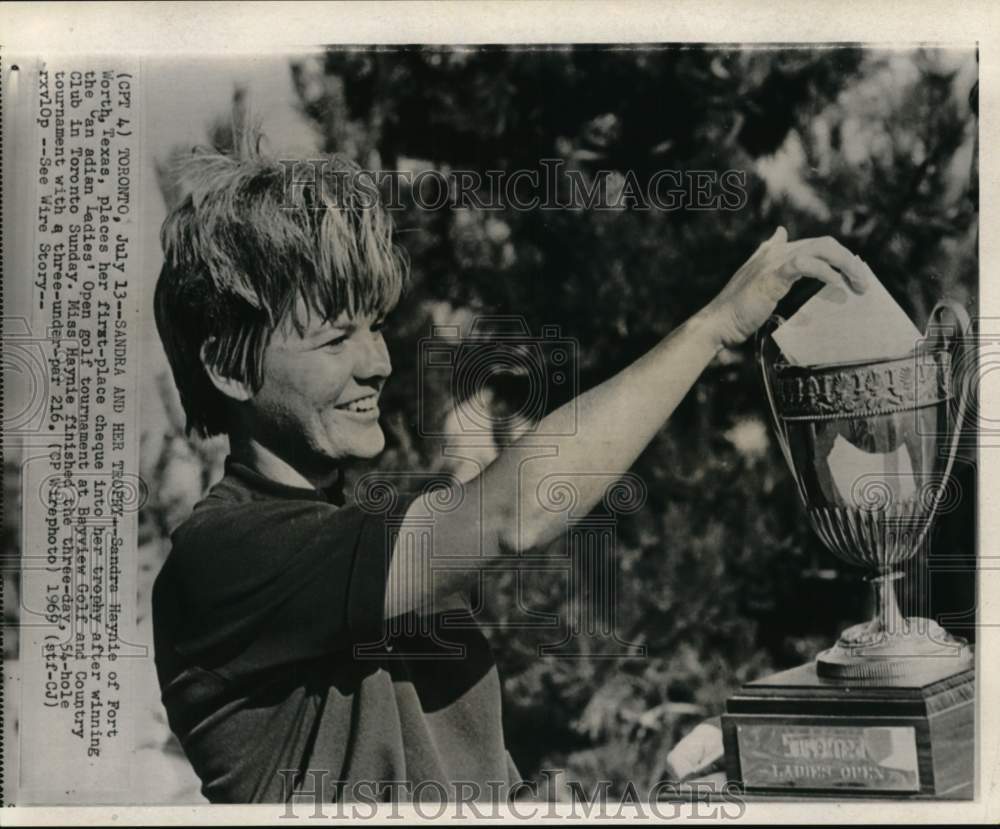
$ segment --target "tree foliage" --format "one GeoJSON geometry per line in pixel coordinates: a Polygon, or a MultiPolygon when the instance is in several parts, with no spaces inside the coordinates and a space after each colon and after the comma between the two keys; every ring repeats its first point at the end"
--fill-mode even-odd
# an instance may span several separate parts
{"type": "MultiPolygon", "coordinates": [[[[549,391],[548,408],[612,375],[707,302],[778,223],[793,237],[832,234],[863,257],[920,327],[936,299],[951,295],[974,309],[976,293],[976,207],[968,182],[975,124],[966,100],[975,71],[974,54],[934,50],[879,52],[848,48],[579,47],[337,49],[291,66],[300,106],[316,127],[318,149],[348,154],[372,169],[542,171],[544,158],[561,161],[560,185],[577,172],[590,184],[605,171],[613,188],[630,175],[643,189],[660,170],[738,172],[745,175],[745,203],[731,210],[647,209],[627,198],[619,209],[597,210],[576,203],[559,210],[416,209],[410,199],[394,219],[412,264],[412,288],[392,320],[389,337],[395,373],[384,394],[388,448],[378,462],[383,469],[429,471],[450,468],[439,437],[427,434],[427,423],[445,424],[460,395],[446,377],[421,370],[419,343],[437,323],[468,325],[480,315],[517,315],[534,334],[551,325],[574,343],[579,382],[549,391]]],[[[810,659],[867,609],[859,574],[837,565],[808,527],[792,481],[771,435],[750,345],[717,358],[633,468],[647,493],[641,510],[607,515],[615,530],[616,639],[585,636],[575,655],[539,656],[560,634],[538,620],[573,618],[570,575],[496,573],[482,582],[483,619],[502,667],[508,744],[524,775],[559,767],[581,781],[651,782],[663,776],[666,751],[697,720],[717,713],[741,681],[810,659]]],[[[974,555],[970,506],[941,520],[935,544],[957,555],[974,555]]],[[[494,413],[516,410],[524,387],[496,382],[488,390],[494,413]]],[[[936,597],[937,606],[962,610],[969,584],[952,580],[936,597]]],[[[588,559],[569,537],[549,551],[586,571],[588,559]]],[[[153,503],[152,535],[165,533],[177,508],[153,503]]],[[[159,475],[177,453],[161,440],[156,443],[159,475]]],[[[975,476],[966,464],[959,477],[974,503],[975,476]]],[[[198,448],[202,474],[219,453],[198,448]]]]}

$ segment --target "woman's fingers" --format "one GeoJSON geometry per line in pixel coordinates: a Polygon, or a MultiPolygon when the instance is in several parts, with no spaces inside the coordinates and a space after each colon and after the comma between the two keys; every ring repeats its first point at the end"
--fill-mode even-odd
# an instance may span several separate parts
{"type": "Polygon", "coordinates": [[[751,258],[763,254],[764,251],[775,245],[784,245],[787,240],[787,232],[783,226],[778,226],[770,238],[761,242],[751,258]]]}
{"type": "Polygon", "coordinates": [[[826,261],[815,256],[800,251],[783,264],[779,270],[782,277],[789,285],[802,276],[810,277],[841,288],[850,283],[841,272],[837,270],[826,261]]]}
{"type": "Polygon", "coordinates": [[[803,239],[789,245],[796,255],[806,255],[823,260],[842,274],[851,288],[857,293],[863,293],[874,276],[871,270],[861,258],[853,254],[833,238],[827,237],[803,239]]]}

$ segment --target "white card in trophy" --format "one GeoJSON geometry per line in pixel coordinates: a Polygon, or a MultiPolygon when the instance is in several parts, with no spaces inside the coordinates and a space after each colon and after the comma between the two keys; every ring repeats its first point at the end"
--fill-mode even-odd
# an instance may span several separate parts
{"type": "Polygon", "coordinates": [[[790,365],[809,366],[903,356],[911,352],[923,335],[876,277],[871,277],[866,291],[859,295],[845,286],[827,285],[805,303],[774,332],[773,337],[790,365]]]}

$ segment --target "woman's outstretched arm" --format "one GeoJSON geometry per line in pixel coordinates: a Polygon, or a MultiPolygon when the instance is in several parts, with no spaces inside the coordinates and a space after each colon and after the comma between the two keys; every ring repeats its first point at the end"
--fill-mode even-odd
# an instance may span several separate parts
{"type": "Polygon", "coordinates": [[[449,556],[481,556],[484,565],[502,553],[519,553],[545,546],[565,531],[566,515],[546,504],[538,491],[544,478],[556,474],[573,480],[577,515],[589,513],[607,489],[607,476],[625,473],[657,432],[661,429],[703,370],[723,347],[741,344],[763,324],[794,282],[803,275],[863,292],[872,273],[865,264],[830,237],[789,242],[781,227],[746,262],[711,303],[672,332],[647,353],[609,379],[547,415],[536,430],[503,450],[484,472],[461,487],[459,506],[448,512],[435,512],[432,499],[418,498],[404,518],[389,573],[385,605],[387,618],[415,609],[435,608],[442,598],[471,586],[476,573],[433,566],[449,556]],[[426,529],[428,513],[433,515],[433,550],[422,547],[417,536],[426,529]]]}

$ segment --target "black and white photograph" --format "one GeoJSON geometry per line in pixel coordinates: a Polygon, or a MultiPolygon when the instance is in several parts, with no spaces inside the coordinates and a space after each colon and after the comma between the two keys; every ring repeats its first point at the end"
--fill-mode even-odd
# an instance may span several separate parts
{"type": "Polygon", "coordinates": [[[990,6],[974,3],[954,13],[922,3],[886,6],[900,30],[863,28],[879,11],[834,3],[819,23],[803,5],[742,23],[720,3],[705,19],[686,1],[669,14],[646,3],[8,4],[0,63],[3,115],[3,646],[2,803],[13,824],[248,820],[572,822],[688,820],[816,823],[997,820],[996,561],[990,526],[992,419],[986,414],[997,329],[990,280],[994,43],[985,40],[990,6]]]}

